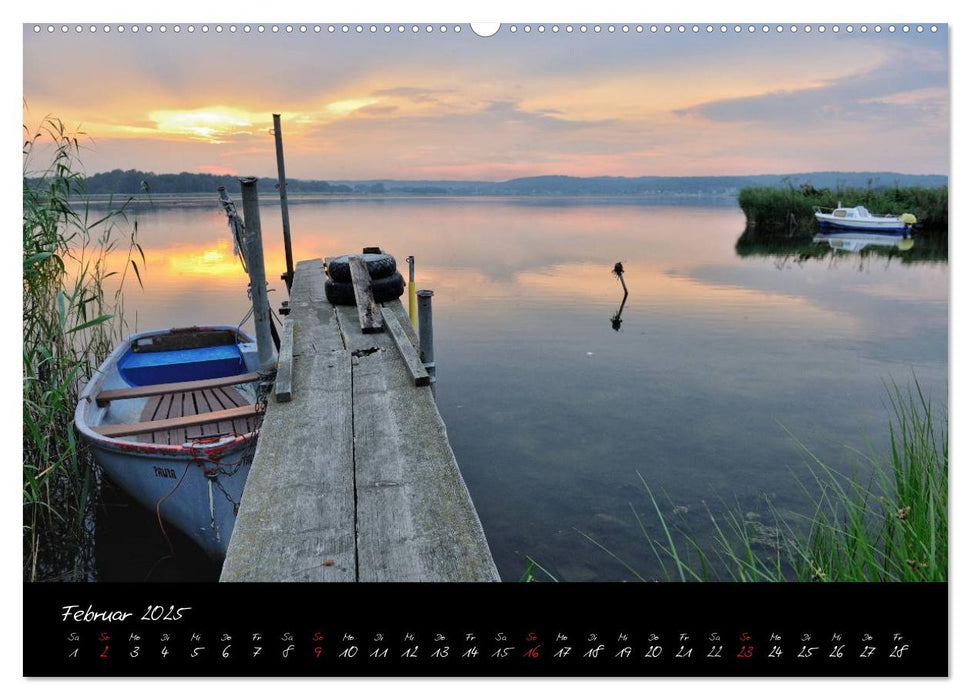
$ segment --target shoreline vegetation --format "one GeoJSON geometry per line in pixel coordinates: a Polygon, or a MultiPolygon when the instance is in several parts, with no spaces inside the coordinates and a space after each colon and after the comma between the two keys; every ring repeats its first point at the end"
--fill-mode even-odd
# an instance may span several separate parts
{"type": "MultiPolygon", "coordinates": [[[[698,193],[666,193],[635,195],[470,195],[390,192],[380,193],[353,192],[349,193],[303,193],[293,194],[287,191],[287,201],[290,206],[309,204],[398,200],[403,201],[451,201],[455,202],[487,200],[536,204],[553,203],[557,205],[575,205],[608,203],[612,205],[682,205],[732,207],[736,205],[736,196],[732,194],[721,195],[698,193]]],[[[211,207],[215,199],[212,193],[178,193],[162,194],[143,193],[135,196],[127,208],[142,210],[149,208],[184,207],[211,207]]],[[[100,209],[119,199],[116,195],[87,195],[82,201],[91,207],[100,209]]],[[[261,205],[273,206],[279,203],[279,194],[274,185],[264,184],[265,189],[258,194],[261,205]]],[[[231,192],[239,190],[238,181],[233,181],[226,189],[231,192]]],[[[71,203],[80,202],[81,198],[72,198],[71,203]]]]}
{"type": "Polygon", "coordinates": [[[77,135],[68,132],[59,120],[48,117],[36,131],[24,127],[23,164],[23,570],[24,581],[82,581],[94,579],[93,514],[99,487],[98,470],[86,447],[75,438],[73,419],[80,389],[124,333],[122,292],[130,271],[141,285],[139,264],[144,268],[144,257],[136,239],[137,226],[127,213],[131,198],[109,202],[109,211],[93,214],[85,203],[75,204],[74,199],[85,194],[77,135]],[[123,268],[110,270],[107,263],[109,253],[128,248],[123,268]],[[43,153],[45,162],[38,170],[33,160],[43,153]]]}
{"type": "MultiPolygon", "coordinates": [[[[682,509],[669,503],[663,507],[642,476],[638,474],[651,504],[648,511],[660,526],[663,537],[655,539],[648,532],[645,518],[630,506],[645,541],[668,582],[946,582],[948,578],[948,421],[946,405],[937,410],[916,384],[911,390],[889,387],[889,454],[879,455],[852,450],[849,471],[825,463],[788,431],[804,456],[809,476],[807,487],[795,475],[810,507],[809,514],[776,509],[767,497],[761,498],[760,512],[747,511],[738,504],[714,511],[706,506],[710,527],[702,535],[688,525],[682,509]]],[[[585,532],[579,534],[624,566],[639,581],[650,581],[631,562],[623,560],[585,532]]],[[[537,564],[528,558],[524,580],[533,581],[537,564]]]]}
{"type": "MultiPolygon", "coordinates": [[[[792,182],[804,182],[820,190],[830,189],[895,187],[932,189],[946,186],[948,181],[945,175],[916,175],[887,172],[814,172],[808,173],[730,176],[648,176],[634,177],[612,176],[579,177],[556,175],[522,177],[503,181],[370,179],[366,180],[330,180],[287,178],[288,197],[305,195],[326,198],[334,195],[425,196],[513,196],[536,197],[574,196],[631,197],[681,196],[736,197],[746,188],[783,188],[792,182]]],[[[210,195],[221,185],[232,191],[237,182],[237,175],[201,173],[157,173],[145,171],[117,169],[85,177],[85,190],[89,196],[147,195],[161,200],[170,195],[210,195]]],[[[275,175],[259,179],[276,183],[275,175]]]]}
{"type": "Polygon", "coordinates": [[[946,184],[934,187],[892,185],[878,186],[871,182],[865,188],[844,186],[818,189],[812,184],[806,183],[796,186],[790,181],[781,187],[745,187],[738,193],[738,203],[746,217],[746,234],[757,240],[803,239],[812,236],[817,228],[813,208],[834,209],[841,203],[845,206],[864,205],[873,215],[912,213],[919,223],[915,233],[946,244],[948,228],[948,188],[946,184]]]}
{"type": "Polygon", "coordinates": [[[903,264],[948,261],[948,187],[894,186],[878,186],[871,182],[864,188],[855,187],[817,188],[807,182],[795,187],[790,179],[783,187],[747,187],[738,192],[738,204],[746,218],[746,226],[736,242],[736,253],[741,256],[785,257],[799,262],[830,257],[835,258],[845,254],[823,243],[814,243],[813,239],[819,228],[814,216],[815,206],[825,210],[835,208],[840,202],[845,206],[863,205],[874,215],[911,213],[916,216],[918,224],[913,231],[914,246],[903,248],[888,246],[870,246],[857,253],[864,257],[898,258],[903,264]]]}

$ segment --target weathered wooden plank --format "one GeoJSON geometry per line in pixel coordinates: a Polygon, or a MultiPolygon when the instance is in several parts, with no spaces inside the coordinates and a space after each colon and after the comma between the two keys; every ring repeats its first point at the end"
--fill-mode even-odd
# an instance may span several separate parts
{"type": "Polygon", "coordinates": [[[259,380],[259,373],[248,373],[241,375],[236,375],[218,378],[175,383],[160,384],[103,391],[99,393],[96,399],[98,406],[104,406],[113,400],[118,400],[156,396],[180,392],[188,392],[205,389],[251,383],[259,380]]]}
{"type": "Polygon", "coordinates": [[[298,265],[303,266],[304,273],[303,278],[303,288],[298,289],[296,293],[291,290],[291,307],[294,305],[294,296],[299,300],[298,302],[306,305],[326,301],[324,282],[326,278],[323,263],[320,259],[301,261],[298,265]]]}
{"type": "Polygon", "coordinates": [[[294,402],[268,404],[259,439],[220,581],[354,581],[356,577],[350,358],[339,332],[333,309],[324,299],[324,274],[322,260],[298,262],[291,291],[291,317],[300,330],[293,340],[293,383],[302,388],[294,402]]]}
{"type": "Polygon", "coordinates": [[[107,437],[116,437],[180,429],[209,423],[248,417],[256,414],[256,408],[252,406],[246,406],[209,413],[176,417],[153,421],[127,424],[96,426],[91,429],[107,437]]]}
{"type": "Polygon", "coordinates": [[[416,352],[420,354],[420,342],[416,331],[412,325],[408,311],[400,299],[381,304],[383,311],[391,311],[396,317],[399,323],[416,352]]]}
{"type": "MultiPolygon", "coordinates": [[[[213,394],[222,405],[227,408],[244,405],[249,402],[234,387],[222,387],[217,389],[212,390],[213,394]]],[[[251,432],[256,429],[256,418],[237,419],[231,423],[231,429],[233,433],[242,435],[251,432]]]]}
{"type": "Polygon", "coordinates": [[[358,581],[499,581],[499,577],[480,523],[461,475],[429,387],[415,387],[410,373],[390,334],[364,336],[351,307],[336,308],[347,347],[352,354],[357,524],[358,581]]]}
{"type": "Polygon", "coordinates": [[[247,401],[237,390],[231,387],[222,387],[217,390],[214,390],[213,393],[219,396],[219,401],[227,408],[244,405],[247,401]]]}
{"type": "MultiPolygon", "coordinates": [[[[210,409],[208,402],[201,392],[184,393],[183,399],[188,405],[183,404],[185,413],[190,415],[195,414],[211,413],[214,410],[223,410],[222,408],[210,409]]],[[[218,434],[220,422],[207,422],[193,427],[186,430],[186,436],[187,440],[204,437],[207,437],[218,434]]],[[[222,421],[224,426],[227,421],[222,421]]]]}
{"type": "MultiPolygon", "coordinates": [[[[232,408],[233,406],[227,404],[223,396],[214,389],[207,389],[200,392],[207,406],[209,411],[214,411],[223,410],[227,408],[232,408]]],[[[214,426],[215,431],[214,434],[219,435],[225,435],[234,431],[234,426],[232,421],[223,421],[214,426]]]]}
{"type": "Polygon", "coordinates": [[[416,387],[426,386],[430,384],[430,377],[419,357],[415,348],[406,335],[394,312],[388,308],[381,308],[382,314],[386,327],[403,359],[416,387]]]}
{"type": "MultiPolygon", "coordinates": [[[[182,392],[171,393],[171,401],[168,407],[167,417],[172,420],[178,420],[185,416],[185,396],[182,392]]],[[[177,421],[172,428],[167,428],[169,444],[181,445],[187,441],[187,435],[186,426],[177,421]]],[[[188,415],[192,416],[191,411],[188,415]]]]}
{"type": "MultiPolygon", "coordinates": [[[[140,422],[146,422],[154,420],[159,409],[163,396],[156,396],[149,398],[140,416],[140,422]]],[[[153,433],[143,434],[137,439],[141,442],[158,443],[153,433]]]]}
{"type": "Polygon", "coordinates": [[[277,372],[275,383],[275,395],[278,402],[287,402],[291,400],[292,396],[293,337],[295,331],[293,318],[288,316],[284,320],[277,372]]]}
{"type": "MultiPolygon", "coordinates": [[[[168,404],[170,404],[172,399],[171,394],[149,398],[140,416],[140,422],[147,422],[163,418],[168,417],[168,404]]],[[[149,433],[143,434],[137,438],[140,441],[158,444],[170,444],[168,431],[159,434],[153,433],[149,433]]]]}
{"type": "Polygon", "coordinates": [[[351,274],[360,326],[361,331],[366,334],[378,333],[383,331],[383,318],[373,296],[371,285],[371,278],[363,259],[359,256],[353,255],[348,257],[349,270],[351,274]]]}

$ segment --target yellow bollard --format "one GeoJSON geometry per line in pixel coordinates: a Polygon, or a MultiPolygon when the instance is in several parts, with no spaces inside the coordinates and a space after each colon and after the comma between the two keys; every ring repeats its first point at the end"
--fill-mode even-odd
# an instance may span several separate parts
{"type": "Polygon", "coordinates": [[[414,256],[409,256],[405,259],[409,262],[409,281],[408,285],[409,305],[409,316],[414,329],[418,329],[416,294],[414,278],[414,256]]]}

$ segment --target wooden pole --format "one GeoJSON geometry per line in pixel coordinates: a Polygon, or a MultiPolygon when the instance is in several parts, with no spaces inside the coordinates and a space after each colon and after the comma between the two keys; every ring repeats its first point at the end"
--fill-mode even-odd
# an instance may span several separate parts
{"type": "Polygon", "coordinates": [[[294,270],[290,231],[290,226],[286,188],[286,179],[284,161],[280,114],[273,114],[274,132],[278,173],[279,193],[281,204],[281,208],[283,231],[287,268],[284,278],[289,294],[292,285],[294,270]]]}
{"type": "Polygon", "coordinates": [[[417,292],[418,304],[419,334],[420,357],[430,378],[431,387],[434,393],[436,379],[433,340],[432,302],[433,290],[420,290],[417,292]]]}
{"type": "Polygon", "coordinates": [[[245,177],[239,179],[241,185],[247,260],[258,350],[259,370],[261,374],[273,372],[275,363],[270,324],[270,310],[267,293],[258,200],[257,177],[245,177]]]}
{"type": "Polygon", "coordinates": [[[279,353],[278,370],[274,388],[277,401],[281,403],[290,401],[292,397],[293,355],[294,319],[288,318],[284,320],[283,331],[283,338],[279,353]]]}

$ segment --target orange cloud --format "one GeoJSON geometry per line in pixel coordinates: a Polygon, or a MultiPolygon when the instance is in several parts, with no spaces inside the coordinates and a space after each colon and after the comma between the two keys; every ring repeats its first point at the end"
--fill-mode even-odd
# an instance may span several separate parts
{"type": "Polygon", "coordinates": [[[160,66],[147,60],[164,42],[144,37],[117,56],[88,43],[54,51],[47,37],[25,36],[24,95],[34,114],[55,114],[84,128],[97,146],[85,161],[93,172],[119,167],[168,172],[191,169],[193,163],[219,164],[207,172],[268,174],[274,171],[271,112],[282,113],[288,172],[294,178],[351,179],[422,177],[496,179],[545,174],[590,175],[703,175],[831,169],[939,172],[947,165],[947,113],[927,109],[928,104],[946,105],[946,87],[925,87],[919,70],[908,89],[854,98],[865,114],[886,114],[884,132],[863,118],[785,107],[811,121],[811,135],[772,124],[757,130],[707,118],[702,106],[756,101],[756,107],[774,94],[808,94],[862,76],[896,71],[900,66],[934,64],[943,54],[933,43],[927,58],[913,50],[840,36],[806,42],[771,35],[739,43],[736,37],[711,37],[688,48],[689,37],[661,51],[661,37],[616,37],[588,55],[559,42],[548,44],[549,55],[511,40],[507,52],[491,51],[481,43],[443,53],[393,43],[377,52],[308,43],[298,52],[282,44],[262,44],[244,92],[234,81],[217,80],[197,70],[213,49],[194,43],[183,47],[160,66]],[[140,86],[123,94],[93,91],[82,81],[58,81],[53,67],[63,54],[80,74],[98,75],[107,83],[140,86]],[[283,56],[294,69],[282,75],[275,67],[283,56]],[[886,142],[903,145],[888,151],[886,142]]]}

